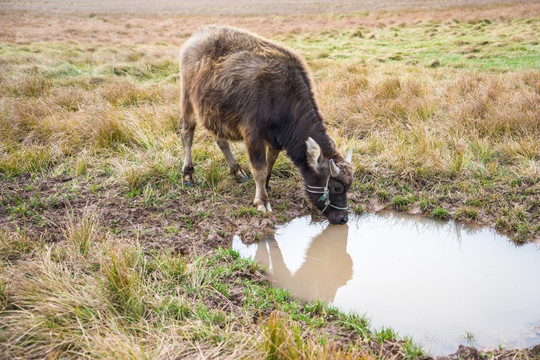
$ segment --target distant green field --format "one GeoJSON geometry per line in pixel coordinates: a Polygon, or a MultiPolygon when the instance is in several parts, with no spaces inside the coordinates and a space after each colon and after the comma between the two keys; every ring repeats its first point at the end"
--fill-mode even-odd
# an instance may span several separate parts
{"type": "Polygon", "coordinates": [[[539,24],[538,19],[518,19],[507,22],[493,22],[488,19],[471,22],[462,22],[458,20],[450,20],[444,23],[426,21],[412,26],[404,26],[362,27],[305,34],[296,34],[285,37],[283,40],[292,47],[297,49],[309,60],[324,58],[333,61],[368,63],[375,66],[379,63],[396,63],[414,66],[436,67],[440,66],[461,69],[472,69],[492,71],[503,71],[533,69],[540,69],[538,30],[539,24]]]}

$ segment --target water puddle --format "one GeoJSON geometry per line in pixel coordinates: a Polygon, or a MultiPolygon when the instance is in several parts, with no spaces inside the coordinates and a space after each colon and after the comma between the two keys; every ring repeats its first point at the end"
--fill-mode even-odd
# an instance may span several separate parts
{"type": "Polygon", "coordinates": [[[239,237],[233,238],[233,248],[245,257],[251,257],[268,268],[269,277],[277,286],[289,289],[291,293],[304,300],[321,298],[343,310],[366,314],[371,318],[373,328],[391,327],[402,335],[410,335],[433,355],[445,355],[455,352],[460,344],[495,348],[501,345],[505,347],[527,347],[540,343],[540,247],[532,245],[517,246],[507,238],[490,229],[450,221],[446,222],[396,212],[385,212],[352,217],[347,226],[334,226],[327,223],[311,223],[311,217],[298,218],[278,228],[274,235],[262,238],[258,244],[244,245],[239,237]]]}

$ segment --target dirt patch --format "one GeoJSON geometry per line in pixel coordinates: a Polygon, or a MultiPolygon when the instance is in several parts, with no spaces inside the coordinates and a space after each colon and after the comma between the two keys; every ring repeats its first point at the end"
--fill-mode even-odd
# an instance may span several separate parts
{"type": "MultiPolygon", "coordinates": [[[[229,246],[233,235],[240,235],[244,241],[254,241],[263,233],[272,230],[274,224],[281,220],[276,214],[261,215],[249,212],[255,187],[251,184],[237,186],[248,186],[239,197],[229,193],[222,194],[219,203],[212,199],[211,189],[193,188],[183,188],[176,191],[174,196],[169,195],[148,205],[141,196],[131,198],[120,185],[106,184],[106,177],[88,179],[73,177],[55,177],[33,178],[27,174],[12,179],[0,181],[0,203],[2,207],[0,214],[0,228],[25,232],[52,242],[63,240],[63,227],[70,216],[79,217],[86,211],[93,213],[103,227],[116,235],[136,237],[147,247],[165,247],[174,249],[184,253],[191,252],[204,253],[216,248],[229,246]],[[103,184],[98,191],[93,190],[98,183],[103,184]]],[[[287,208],[279,213],[280,217],[290,219],[307,213],[308,209],[302,195],[293,190],[273,196],[274,203],[288,202],[287,208]]]]}
{"type": "MultiPolygon", "coordinates": [[[[253,180],[235,184],[219,194],[204,186],[191,188],[179,186],[159,195],[151,202],[147,201],[142,194],[131,196],[125,187],[103,176],[89,177],[71,177],[61,176],[33,177],[27,174],[15,178],[0,180],[0,228],[23,231],[53,242],[63,240],[63,227],[69,216],[80,217],[85,210],[94,213],[102,226],[116,235],[135,237],[147,246],[157,248],[166,247],[185,253],[190,252],[205,253],[219,247],[228,247],[234,235],[239,235],[245,243],[256,241],[265,233],[273,231],[275,224],[288,221],[297,217],[311,214],[315,221],[324,220],[324,216],[312,212],[302,193],[300,179],[293,187],[290,180],[279,178],[272,180],[273,188],[269,193],[274,212],[267,214],[258,213],[251,206],[255,192],[253,180]]],[[[436,202],[422,204],[421,195],[414,195],[411,203],[402,208],[396,208],[413,214],[423,214],[437,217],[437,209],[447,209],[441,215],[482,226],[497,227],[504,210],[501,206],[490,206],[475,212],[473,219],[463,210],[468,208],[469,199],[460,194],[459,184],[451,184],[444,194],[438,194],[440,183],[406,182],[414,194],[433,194],[436,202]]],[[[349,194],[350,208],[354,211],[379,211],[396,207],[395,199],[403,185],[399,182],[389,183],[382,179],[365,176],[363,184],[354,184],[349,194]],[[358,186],[373,184],[373,191],[359,191],[358,186]],[[383,196],[378,192],[385,188],[383,196]]],[[[540,216],[537,199],[540,195],[540,182],[525,183],[520,187],[498,187],[495,198],[481,199],[494,204],[502,198],[514,198],[526,192],[530,203],[523,213],[529,223],[536,224],[540,216]]],[[[498,229],[520,242],[538,242],[533,232],[532,237],[519,238],[519,229],[509,227],[498,229]]]]}

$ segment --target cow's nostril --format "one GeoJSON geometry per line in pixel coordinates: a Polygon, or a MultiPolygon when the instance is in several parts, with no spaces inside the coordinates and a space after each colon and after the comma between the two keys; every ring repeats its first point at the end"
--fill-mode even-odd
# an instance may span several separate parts
{"type": "Polygon", "coordinates": [[[348,221],[348,216],[344,216],[341,220],[341,224],[346,224],[348,221]]]}

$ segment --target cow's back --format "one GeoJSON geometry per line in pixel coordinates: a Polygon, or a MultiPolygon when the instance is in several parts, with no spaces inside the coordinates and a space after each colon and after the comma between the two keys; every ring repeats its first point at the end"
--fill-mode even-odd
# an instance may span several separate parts
{"type": "Polygon", "coordinates": [[[232,52],[247,51],[252,51],[257,47],[260,42],[266,41],[257,35],[240,30],[228,27],[209,26],[200,29],[189,38],[184,44],[181,49],[181,54],[180,58],[182,66],[189,67],[206,57],[213,60],[217,60],[222,57],[232,52]]]}
{"type": "Polygon", "coordinates": [[[232,140],[240,140],[248,130],[256,129],[267,138],[263,139],[272,142],[277,148],[282,147],[271,128],[285,128],[281,122],[291,121],[289,114],[298,102],[307,103],[308,106],[315,106],[308,78],[303,61],[291,51],[272,42],[250,33],[232,28],[211,26],[204,28],[193,35],[181,48],[181,69],[182,85],[202,125],[218,136],[232,140]]]}

